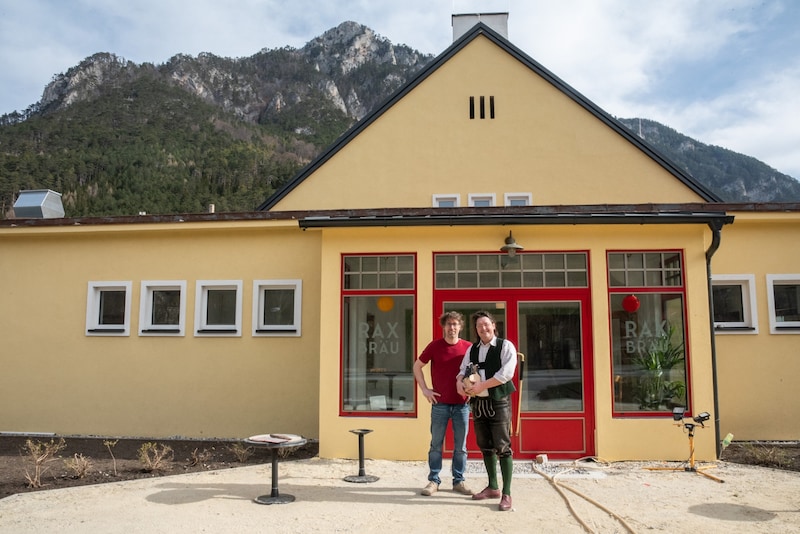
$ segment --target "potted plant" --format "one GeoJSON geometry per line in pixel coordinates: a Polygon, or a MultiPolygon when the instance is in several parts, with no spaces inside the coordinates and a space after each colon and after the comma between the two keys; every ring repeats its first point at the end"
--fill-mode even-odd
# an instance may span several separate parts
{"type": "Polygon", "coordinates": [[[670,380],[670,370],[678,365],[683,363],[685,358],[683,341],[675,345],[672,340],[675,330],[674,326],[669,326],[665,333],[654,339],[648,350],[639,352],[633,361],[641,371],[637,388],[636,399],[640,404],[640,409],[651,410],[658,410],[663,403],[667,405],[675,398],[682,400],[685,393],[685,382],[681,380],[670,380]]]}

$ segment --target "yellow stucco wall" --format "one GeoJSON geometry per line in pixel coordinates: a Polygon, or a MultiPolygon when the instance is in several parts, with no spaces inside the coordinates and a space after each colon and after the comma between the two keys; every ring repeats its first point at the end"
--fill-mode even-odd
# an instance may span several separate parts
{"type": "MultiPolygon", "coordinates": [[[[687,457],[687,437],[669,418],[611,418],[613,387],[611,373],[609,318],[605,255],[607,250],[652,250],[682,248],[685,254],[691,370],[693,410],[714,412],[709,350],[694,347],[708,347],[710,338],[704,254],[710,232],[706,226],[610,226],[514,226],[514,237],[530,251],[589,250],[591,271],[595,407],[597,455],[609,460],[636,459],[662,459],[681,460],[687,457]]],[[[320,373],[324,378],[320,385],[320,456],[357,458],[357,438],[348,430],[362,428],[374,430],[365,439],[367,456],[400,460],[422,460],[426,458],[429,439],[430,409],[417,392],[418,409],[417,418],[339,416],[340,384],[336,379],[340,371],[340,266],[342,253],[386,252],[391,254],[417,252],[417,355],[438,332],[431,332],[432,317],[439,314],[433,309],[432,258],[433,252],[496,251],[504,236],[505,227],[447,227],[443,228],[372,228],[324,230],[322,259],[324,267],[321,282],[321,315],[330,319],[322,322],[320,334],[322,344],[320,373]]],[[[696,458],[713,459],[715,452],[713,421],[696,438],[696,458]]]]}
{"type": "Polygon", "coordinates": [[[495,193],[497,205],[503,205],[504,193],[532,193],[533,205],[670,202],[696,202],[702,199],[614,131],[488,39],[480,36],[426,79],[274,206],[273,211],[391,207],[431,207],[433,194],[459,194],[462,207],[468,205],[468,194],[495,193]],[[468,119],[469,97],[495,97],[496,119],[468,119]]]}
{"type": "Polygon", "coordinates": [[[719,333],[716,337],[719,376],[720,424],[722,435],[733,433],[736,440],[796,440],[800,435],[800,398],[797,394],[797,379],[800,375],[800,332],[796,331],[784,334],[771,334],[769,320],[767,274],[792,274],[800,280],[800,218],[797,213],[735,213],[735,223],[723,229],[720,249],[713,258],[712,271],[714,275],[754,275],[758,321],[758,333],[719,333]]]}
{"type": "Polygon", "coordinates": [[[319,235],[300,231],[294,223],[212,223],[109,225],[0,230],[0,319],[3,357],[0,378],[0,431],[133,436],[240,437],[267,432],[288,432],[318,437],[319,317],[319,235]],[[302,337],[275,338],[251,336],[253,279],[299,279],[303,281],[302,337]],[[243,280],[242,337],[194,337],[195,280],[243,280]],[[141,280],[185,280],[187,284],[186,336],[182,337],[141,337],[138,331],[141,280]],[[87,285],[89,281],[132,281],[131,333],[129,337],[86,337],[87,285]]]}

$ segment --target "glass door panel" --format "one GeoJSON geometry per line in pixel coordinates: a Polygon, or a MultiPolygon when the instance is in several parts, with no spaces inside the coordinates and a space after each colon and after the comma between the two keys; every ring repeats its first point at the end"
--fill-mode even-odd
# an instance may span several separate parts
{"type": "Polygon", "coordinates": [[[551,412],[564,411],[575,412],[583,410],[583,383],[581,310],[580,302],[519,302],[519,351],[525,355],[520,396],[522,412],[551,412]]]}

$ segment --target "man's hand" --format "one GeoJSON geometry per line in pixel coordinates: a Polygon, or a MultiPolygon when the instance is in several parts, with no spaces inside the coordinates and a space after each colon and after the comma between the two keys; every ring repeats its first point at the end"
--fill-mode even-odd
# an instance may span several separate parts
{"type": "Polygon", "coordinates": [[[430,404],[436,404],[438,403],[438,399],[436,398],[440,396],[440,394],[434,390],[425,388],[424,390],[423,388],[423,394],[430,404]]]}
{"type": "Polygon", "coordinates": [[[468,379],[464,379],[464,390],[466,395],[473,397],[479,394],[487,389],[486,382],[482,381],[479,378],[476,382],[472,382],[468,379]]]}

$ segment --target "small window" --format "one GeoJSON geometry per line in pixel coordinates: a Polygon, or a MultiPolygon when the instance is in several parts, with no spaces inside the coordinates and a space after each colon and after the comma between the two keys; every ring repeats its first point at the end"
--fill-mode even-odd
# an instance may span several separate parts
{"type": "Polygon", "coordinates": [[[491,207],[495,206],[495,194],[469,194],[469,207],[491,207]]]}
{"type": "Polygon", "coordinates": [[[532,206],[532,193],[506,193],[504,196],[504,202],[505,206],[532,206]]]}
{"type": "Polygon", "coordinates": [[[254,290],[253,299],[253,336],[290,336],[299,337],[301,333],[301,316],[302,284],[301,280],[255,280],[253,286],[254,290]]]}
{"type": "Polygon", "coordinates": [[[713,275],[712,280],[714,319],[715,330],[719,333],[735,333],[758,334],[758,327],[755,288],[755,280],[753,275],[713,275]]]}
{"type": "Polygon", "coordinates": [[[767,275],[768,302],[770,317],[770,333],[775,334],[800,334],[800,274],[790,274],[788,275],[767,275]]]}
{"type": "Polygon", "coordinates": [[[144,336],[157,335],[163,335],[184,336],[185,330],[186,281],[142,281],[141,286],[139,330],[139,334],[144,336]]]}
{"type": "Polygon", "coordinates": [[[198,280],[197,284],[196,299],[196,315],[195,319],[196,335],[205,336],[241,336],[242,281],[218,281],[198,280]]]}
{"type": "Polygon", "coordinates": [[[128,336],[130,332],[130,311],[131,289],[132,285],[130,281],[117,281],[113,282],[89,282],[87,298],[86,329],[86,334],[90,336],[128,336]]]}
{"type": "Polygon", "coordinates": [[[433,194],[433,207],[444,208],[451,208],[460,206],[460,196],[456,194],[433,194]]]}

